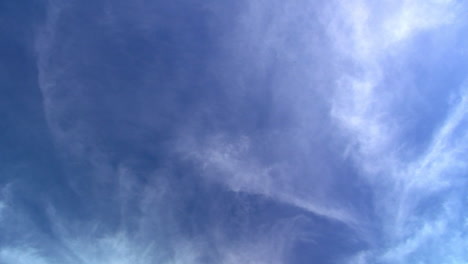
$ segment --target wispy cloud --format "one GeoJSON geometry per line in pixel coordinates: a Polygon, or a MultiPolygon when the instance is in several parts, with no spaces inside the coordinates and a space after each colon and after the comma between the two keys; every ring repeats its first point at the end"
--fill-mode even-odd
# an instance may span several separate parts
{"type": "Polygon", "coordinates": [[[397,87],[387,87],[384,82],[385,72],[385,58],[392,56],[399,57],[398,52],[402,52],[412,37],[425,31],[434,30],[455,21],[456,5],[450,1],[443,2],[437,1],[420,3],[419,1],[401,1],[397,3],[386,3],[376,6],[364,1],[357,1],[336,2],[332,5],[339,15],[327,14],[332,17],[329,27],[329,34],[338,51],[342,54],[342,63],[350,62],[351,69],[345,70],[341,76],[337,76],[336,94],[333,98],[331,114],[338,122],[345,132],[350,134],[360,150],[354,154],[368,156],[360,163],[370,170],[374,170],[381,166],[382,159],[376,163],[376,158],[395,154],[396,148],[394,142],[398,140],[399,121],[392,113],[398,106],[396,94],[401,89],[397,87]],[[373,162],[365,162],[372,158],[373,162]]]}
{"type": "Polygon", "coordinates": [[[4,263],[11,264],[9,263],[28,264],[37,264],[58,263],[56,262],[49,262],[51,261],[40,256],[40,255],[35,249],[31,248],[2,248],[0,251],[0,260],[4,263]]]}
{"type": "Polygon", "coordinates": [[[200,163],[205,175],[211,180],[223,184],[231,190],[235,192],[244,192],[262,195],[279,202],[288,204],[305,210],[311,213],[341,222],[352,227],[359,224],[357,219],[350,211],[343,207],[332,204],[331,201],[323,200],[313,194],[306,191],[300,190],[297,186],[301,181],[294,170],[282,164],[261,165],[251,153],[250,141],[247,137],[243,137],[237,142],[231,142],[226,137],[218,136],[201,146],[196,147],[192,146],[195,151],[187,150],[182,150],[188,157],[196,159],[200,163]]]}
{"type": "MultiPolygon", "coordinates": [[[[349,1],[345,3],[337,2],[342,17],[338,16],[330,26],[331,37],[346,59],[350,60],[355,70],[344,73],[338,83],[331,112],[343,134],[350,138],[352,156],[378,192],[376,209],[381,216],[387,250],[377,249],[363,253],[356,257],[355,263],[370,263],[376,258],[387,263],[410,263],[424,258],[420,254],[429,241],[444,243],[460,235],[464,227],[453,222],[455,217],[462,217],[462,211],[435,209],[431,215],[420,215],[419,210],[428,210],[424,204],[428,199],[437,197],[445,204],[450,204],[462,199],[463,195],[456,190],[458,185],[464,183],[461,177],[466,174],[466,163],[462,157],[467,153],[465,133],[467,115],[465,88],[461,88],[461,95],[428,145],[427,150],[414,160],[402,160],[404,148],[399,147],[403,144],[401,117],[397,116],[399,102],[394,95],[400,88],[389,87],[385,82],[388,57],[401,58],[407,54],[406,48],[410,46],[413,39],[424,32],[440,32],[441,28],[453,25],[457,22],[460,5],[453,1],[403,1],[391,3],[387,2],[377,6],[365,1],[349,1]],[[344,34],[345,30],[350,30],[351,34],[344,34]],[[453,194],[442,193],[442,189],[453,194]]],[[[464,256],[453,252],[447,259],[460,259],[464,256]]],[[[437,256],[437,252],[427,254],[437,256]]],[[[454,91],[460,87],[452,87],[454,91]]]]}
{"type": "MultiPolygon", "coordinates": [[[[152,165],[145,168],[138,168],[138,157],[128,153],[113,153],[105,148],[96,134],[96,128],[89,122],[93,117],[85,114],[81,107],[93,98],[87,97],[86,91],[100,86],[80,79],[81,65],[74,60],[79,58],[72,42],[81,40],[60,32],[63,21],[73,12],[74,3],[66,6],[60,1],[50,1],[49,6],[49,15],[43,30],[38,34],[37,47],[39,82],[44,102],[44,108],[50,131],[63,159],[72,167],[77,163],[86,167],[83,173],[68,173],[65,177],[86,207],[91,208],[90,216],[80,220],[69,217],[50,204],[47,219],[52,238],[49,245],[37,246],[41,239],[26,239],[19,245],[5,249],[4,258],[7,264],[26,262],[33,258],[38,263],[68,263],[72,264],[79,263],[93,264],[102,263],[165,263],[169,264],[194,263],[283,263],[295,238],[300,236],[292,226],[265,228],[262,233],[245,230],[234,238],[226,236],[226,227],[217,227],[197,235],[189,235],[179,229],[193,225],[183,213],[190,202],[178,188],[177,173],[172,167],[172,160],[161,166],[152,165]],[[76,182],[84,182],[83,187],[77,186],[76,182]],[[32,246],[23,248],[27,243],[32,246]]],[[[237,176],[226,185],[257,194],[264,194],[268,196],[322,215],[349,222],[351,217],[340,210],[325,208],[316,208],[309,201],[294,196],[291,191],[283,195],[274,188],[259,189],[266,178],[256,174],[261,171],[266,177],[268,173],[254,163],[250,165],[239,160],[235,149],[224,161],[217,156],[226,150],[217,146],[211,146],[216,148],[205,151],[199,162],[212,167],[222,165],[221,170],[225,171],[228,166],[237,166],[226,171],[237,176]],[[256,176],[261,183],[248,187],[256,176]]],[[[152,124],[135,121],[135,126],[141,126],[151,132],[167,128],[152,129],[159,124],[151,114],[143,113],[151,117],[152,124]]],[[[145,79],[141,89],[133,92],[152,88],[152,82],[145,79]]],[[[222,217],[213,213],[211,222],[222,222],[222,217]]],[[[176,133],[183,133],[185,126],[176,127],[176,133]]],[[[32,225],[31,232],[43,233],[32,225]]],[[[133,135],[123,135],[124,140],[129,140],[133,135]]],[[[152,150],[151,154],[161,155],[157,150],[152,150]]],[[[175,154],[169,151],[163,155],[171,156],[175,154]]],[[[144,29],[150,31],[151,27],[145,24],[144,29]]],[[[114,23],[106,17],[105,23],[114,23]]],[[[174,74],[183,74],[184,68],[174,74]]],[[[212,205],[207,203],[208,212],[212,205]]],[[[92,111],[91,115],[100,114],[92,111]]],[[[155,143],[154,148],[161,147],[155,143]]],[[[138,17],[131,18],[140,21],[138,17]]],[[[149,149],[154,146],[144,146],[149,149]]]]}
{"type": "MultiPolygon", "coordinates": [[[[358,252],[346,248],[346,256],[356,253],[353,258],[339,258],[346,263],[416,263],[420,262],[455,263],[466,261],[468,217],[463,212],[465,208],[468,141],[468,96],[466,87],[446,87],[454,91],[450,110],[436,122],[428,124],[434,132],[423,148],[406,155],[412,145],[405,137],[407,130],[402,105],[411,101],[407,79],[426,78],[403,66],[424,37],[441,34],[446,30],[456,31],[466,5],[459,1],[441,0],[407,0],[374,2],[365,0],[307,1],[252,1],[235,6],[230,14],[219,14],[219,3],[208,2],[191,10],[188,4],[179,15],[179,6],[146,1],[110,3],[84,10],[76,3],[50,0],[46,22],[36,39],[38,79],[48,126],[65,167],[63,178],[77,197],[70,208],[43,197],[34,205],[47,210],[37,222],[22,212],[30,209],[27,204],[0,194],[0,231],[6,230],[7,242],[0,240],[0,262],[8,264],[67,263],[71,264],[126,263],[142,264],[153,263],[179,264],[186,263],[290,263],[297,241],[310,239],[307,234],[321,234],[326,227],[311,225],[304,231],[301,221],[315,221],[343,227],[349,233],[349,244],[365,242],[366,248],[358,252]],[[238,195],[258,199],[298,213],[266,216],[267,223],[242,211],[246,225],[227,226],[238,211],[230,207],[238,195]],[[96,20],[72,28],[75,17],[92,10],[96,20]],[[101,30],[87,34],[86,30],[102,26],[101,30]],[[128,31],[134,42],[119,34],[128,31]],[[71,216],[74,209],[82,209],[84,213],[71,216]],[[435,248],[437,243],[447,245],[446,249],[435,248]],[[91,60],[103,52],[103,60],[91,60]],[[212,197],[210,191],[225,198],[212,197]],[[251,224],[256,218],[261,224],[251,224]]],[[[318,246],[337,248],[334,236],[331,245],[318,246]]]]}

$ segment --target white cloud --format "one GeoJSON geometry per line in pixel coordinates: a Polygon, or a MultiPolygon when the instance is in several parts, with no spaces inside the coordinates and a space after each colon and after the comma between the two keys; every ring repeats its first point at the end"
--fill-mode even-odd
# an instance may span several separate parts
{"type": "MultiPolygon", "coordinates": [[[[461,227],[449,224],[451,217],[446,210],[437,211],[438,218],[418,215],[422,201],[426,198],[440,194],[440,190],[450,190],[465,181],[460,178],[466,172],[467,164],[464,158],[468,152],[466,132],[467,104],[465,90],[463,87],[460,101],[456,104],[434,136],[426,151],[415,160],[403,160],[399,147],[402,143],[399,132],[401,124],[395,114],[398,110],[398,103],[392,93],[401,91],[401,88],[388,87],[383,81],[388,57],[404,59],[405,49],[417,34],[438,32],[440,28],[452,26],[457,20],[459,5],[454,1],[387,1],[378,6],[372,5],[369,1],[358,0],[354,1],[337,2],[338,13],[344,17],[336,16],[328,30],[338,50],[356,69],[343,73],[339,79],[332,105],[331,115],[335,120],[342,134],[348,138],[352,145],[350,153],[378,195],[376,203],[378,213],[383,219],[381,223],[388,249],[381,251],[377,249],[364,252],[356,257],[355,263],[371,263],[370,259],[376,257],[385,263],[408,263],[408,257],[422,250],[430,239],[443,243],[450,241],[458,234],[453,230],[461,227]],[[448,233],[451,237],[442,237],[448,233]]],[[[444,202],[453,202],[459,200],[460,195],[442,197],[444,202]]],[[[453,252],[445,258],[460,259],[461,254],[453,252]]],[[[461,210],[454,214],[462,214],[461,210]]],[[[460,246],[452,245],[455,249],[460,246]]],[[[436,255],[436,251],[430,254],[436,255]]]]}
{"type": "Polygon", "coordinates": [[[401,49],[401,45],[410,40],[415,35],[421,32],[434,30],[455,20],[456,11],[455,6],[451,1],[396,1],[385,2],[378,8],[363,0],[339,1],[332,6],[337,10],[335,15],[327,14],[332,17],[329,26],[329,35],[337,49],[346,60],[351,60],[351,66],[356,68],[343,73],[338,79],[332,104],[331,116],[336,119],[337,123],[357,144],[358,152],[354,154],[362,157],[361,164],[367,170],[371,171],[383,166],[386,161],[374,159],[384,156],[394,156],[396,138],[398,134],[397,120],[392,117],[396,101],[392,90],[400,90],[390,87],[385,87],[382,81],[384,74],[384,56],[388,56],[401,49]]]}
{"type": "MultiPolygon", "coordinates": [[[[465,157],[468,139],[461,127],[465,125],[467,110],[467,95],[456,105],[434,137],[427,151],[414,161],[401,160],[399,156],[399,122],[393,115],[398,106],[394,95],[396,91],[384,84],[386,56],[398,56],[417,34],[435,31],[457,21],[457,2],[448,0],[430,1],[417,0],[383,1],[377,5],[365,0],[339,1],[329,3],[321,19],[333,44],[336,57],[326,58],[315,56],[316,42],[308,15],[314,7],[304,1],[283,4],[259,1],[249,4],[248,15],[242,16],[240,34],[249,34],[241,43],[246,44],[234,51],[247,50],[243,55],[250,59],[252,68],[262,75],[275,60],[277,54],[284,54],[285,60],[295,70],[281,72],[291,76],[278,79],[282,86],[275,83],[275,95],[280,98],[294,99],[309,96],[308,90],[323,85],[311,77],[303,82],[295,80],[308,75],[300,73],[300,65],[319,59],[334,60],[334,64],[350,66],[332,73],[336,81],[331,102],[331,116],[339,130],[350,142],[347,154],[353,157],[365,177],[379,192],[377,200],[387,240],[392,240],[392,247],[383,253],[383,261],[403,260],[433,237],[439,237],[446,229],[446,212],[441,213],[441,219],[434,220],[412,215],[414,209],[424,197],[451,186],[454,174],[466,169],[465,157]],[[271,17],[263,11],[267,5],[275,15],[272,23],[266,23],[271,17]],[[302,36],[288,42],[291,33],[302,36]]],[[[338,201],[318,196],[308,184],[312,179],[303,180],[288,164],[270,164],[257,160],[251,149],[252,143],[248,136],[235,139],[213,136],[202,145],[183,146],[181,151],[201,164],[207,179],[221,183],[234,192],[246,192],[260,195],[360,229],[364,225],[355,212],[338,201]]],[[[126,200],[139,191],[124,165],[112,170],[105,155],[86,137],[89,133],[85,124],[75,123],[70,127],[66,125],[68,107],[76,92],[72,90],[77,84],[61,75],[67,70],[66,60],[52,63],[52,52],[56,47],[56,29],[62,7],[58,1],[51,1],[49,20],[37,42],[39,80],[44,99],[44,105],[49,127],[57,142],[71,153],[90,160],[98,168],[106,168],[121,179],[116,194],[125,217],[126,200]]],[[[175,253],[162,257],[158,253],[172,251],[160,243],[152,244],[119,230],[104,234],[92,233],[74,237],[59,232],[64,244],[86,264],[109,263],[151,263],[157,260],[161,263],[199,263],[201,254],[207,249],[196,241],[171,241],[175,253]]],[[[224,241],[219,247],[222,263],[282,263],[288,247],[283,243],[270,242],[279,238],[273,235],[254,239],[247,238],[238,244],[230,244],[224,241]]],[[[46,263],[40,252],[29,248],[8,248],[0,250],[0,258],[7,263],[46,263]]],[[[304,135],[312,135],[311,119],[304,118],[312,111],[310,106],[315,100],[300,101],[299,120],[304,123],[304,135]]],[[[151,190],[144,194],[140,206],[144,210],[154,209],[153,197],[164,191],[160,188],[157,193],[151,190]]],[[[358,254],[353,263],[367,263],[382,252],[369,250],[358,254]]],[[[245,75],[229,80],[247,90],[245,75]]],[[[460,260],[461,253],[452,251],[452,257],[460,260]]],[[[326,183],[317,183],[316,189],[327,188],[326,183]]],[[[454,236],[444,241],[460,241],[454,236]]],[[[87,232],[83,227],[78,233],[87,232]]],[[[325,64],[324,69],[332,68],[325,64]]],[[[0,202],[0,218],[2,213],[0,202]]]]}
{"type": "Polygon", "coordinates": [[[398,6],[396,15],[384,22],[383,28],[387,34],[389,38],[387,42],[391,44],[400,42],[409,38],[415,33],[436,28],[441,26],[448,25],[454,22],[456,18],[457,8],[455,1],[449,0],[438,1],[438,0],[427,1],[415,0],[405,0],[398,6]]]}
{"type": "Polygon", "coordinates": [[[466,136],[466,127],[468,123],[468,95],[466,87],[462,87],[462,94],[460,100],[451,110],[445,121],[438,130],[426,152],[416,161],[411,164],[404,176],[411,186],[415,188],[428,188],[436,182],[450,181],[450,175],[446,175],[447,170],[464,171],[468,165],[463,158],[467,151],[466,145],[468,142],[468,136],[466,136]]]}
{"type": "MultiPolygon", "coordinates": [[[[246,137],[241,138],[238,142],[233,142],[222,136],[214,137],[214,138],[203,146],[192,146],[193,150],[181,149],[182,153],[188,154],[188,157],[196,159],[201,165],[204,170],[204,175],[211,180],[224,184],[231,190],[235,192],[244,192],[263,195],[276,201],[294,206],[324,217],[339,221],[352,227],[357,227],[359,223],[355,216],[346,208],[331,204],[331,201],[320,199],[312,193],[305,192],[296,186],[302,182],[296,178],[295,171],[289,169],[282,164],[261,165],[251,153],[250,146],[250,140],[246,137]]],[[[307,190],[307,186],[302,186],[307,190]]]]}
{"type": "Polygon", "coordinates": [[[57,263],[47,259],[43,258],[37,250],[30,248],[26,247],[22,248],[5,248],[0,248],[0,262],[7,264],[52,264],[57,263]]]}

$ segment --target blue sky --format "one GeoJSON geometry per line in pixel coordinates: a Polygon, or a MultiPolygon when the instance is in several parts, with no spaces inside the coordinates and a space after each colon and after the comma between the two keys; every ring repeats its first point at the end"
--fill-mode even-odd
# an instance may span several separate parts
{"type": "Polygon", "coordinates": [[[468,7],[466,1],[436,0],[227,1],[87,0],[80,1],[42,0],[0,1],[0,122],[0,263],[10,264],[220,264],[328,264],[460,264],[468,262],[468,68],[468,7]]]}

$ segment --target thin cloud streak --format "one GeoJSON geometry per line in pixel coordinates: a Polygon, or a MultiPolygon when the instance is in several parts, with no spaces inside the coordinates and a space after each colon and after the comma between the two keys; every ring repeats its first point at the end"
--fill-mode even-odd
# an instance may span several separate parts
{"type": "Polygon", "coordinates": [[[351,227],[357,227],[361,224],[352,213],[342,208],[327,203],[327,201],[320,201],[311,194],[309,196],[298,191],[288,190],[289,186],[294,186],[294,172],[287,169],[282,168],[282,164],[273,164],[269,166],[264,166],[255,161],[255,159],[250,153],[250,140],[244,137],[240,142],[231,143],[226,139],[222,137],[216,137],[211,143],[205,144],[206,148],[200,147],[194,147],[198,151],[192,153],[188,150],[182,150],[183,153],[189,153],[188,157],[197,160],[201,165],[207,177],[214,181],[220,182],[230,189],[235,192],[244,192],[262,195],[271,199],[297,207],[317,215],[333,220],[338,221],[351,227]]]}

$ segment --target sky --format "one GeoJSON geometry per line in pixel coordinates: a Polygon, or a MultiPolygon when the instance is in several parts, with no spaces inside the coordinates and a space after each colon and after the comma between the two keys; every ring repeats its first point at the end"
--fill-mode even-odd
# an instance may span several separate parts
{"type": "Polygon", "coordinates": [[[212,0],[16,0],[1,0],[0,9],[0,264],[430,264],[468,264],[468,2],[460,0],[242,0],[234,1],[212,0]]]}

